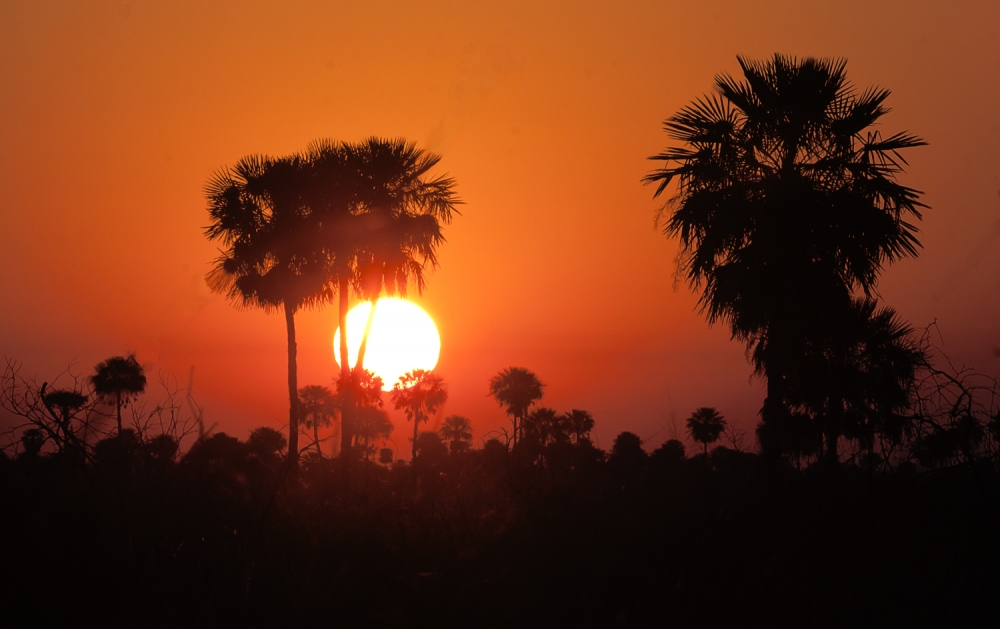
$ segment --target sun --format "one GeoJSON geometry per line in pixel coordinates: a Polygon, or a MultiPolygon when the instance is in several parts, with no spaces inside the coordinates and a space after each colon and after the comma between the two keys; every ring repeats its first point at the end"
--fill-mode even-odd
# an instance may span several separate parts
{"type": "MultiPolygon", "coordinates": [[[[384,390],[389,390],[401,375],[415,369],[432,370],[437,364],[440,351],[440,337],[434,321],[422,308],[414,303],[404,299],[386,297],[378,300],[365,354],[364,367],[382,378],[384,390]]],[[[347,317],[347,333],[349,361],[352,366],[356,364],[361,341],[371,307],[371,302],[361,302],[349,311],[347,317]]],[[[335,360],[340,363],[339,347],[341,331],[339,325],[335,332],[333,342],[335,360]]]]}

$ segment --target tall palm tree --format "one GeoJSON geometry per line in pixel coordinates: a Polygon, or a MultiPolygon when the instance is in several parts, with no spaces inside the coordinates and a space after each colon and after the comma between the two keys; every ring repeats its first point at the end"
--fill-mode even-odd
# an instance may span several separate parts
{"type": "Polygon", "coordinates": [[[419,435],[419,424],[428,420],[430,415],[434,414],[440,406],[447,401],[448,396],[441,377],[429,371],[418,369],[405,374],[395,383],[391,392],[391,399],[396,409],[404,409],[408,420],[414,423],[412,461],[416,462],[417,444],[417,439],[419,435]]]}
{"type": "Polygon", "coordinates": [[[204,230],[209,240],[218,240],[225,246],[206,279],[212,290],[226,295],[238,308],[253,307],[270,312],[283,310],[286,324],[288,363],[289,419],[288,462],[294,466],[298,464],[299,402],[297,392],[297,351],[294,316],[300,308],[317,305],[330,300],[333,294],[328,282],[329,261],[317,243],[313,209],[304,194],[308,189],[308,172],[302,159],[296,156],[281,158],[249,156],[240,160],[234,167],[221,170],[209,180],[206,189],[212,223],[204,230]]]}
{"type": "Polygon", "coordinates": [[[122,426],[121,409],[145,391],[147,382],[142,366],[138,363],[133,355],[126,356],[115,356],[101,362],[96,365],[94,374],[89,377],[95,394],[102,399],[113,398],[116,408],[116,415],[118,435],[122,435],[122,426]]]}
{"type": "Polygon", "coordinates": [[[665,235],[679,237],[682,248],[680,269],[694,289],[702,289],[700,304],[710,323],[721,320],[729,325],[734,338],[747,343],[768,383],[763,419],[788,413],[788,382],[808,340],[823,337],[850,311],[854,291],[871,294],[881,269],[898,258],[917,254],[916,227],[908,220],[920,218],[919,192],[896,182],[905,162],[899,152],[925,142],[904,132],[885,137],[871,128],[887,111],[888,90],[873,87],[859,93],[847,82],[845,60],[795,59],[776,54],[770,61],[752,61],[738,56],[744,79],[722,74],[716,78],[716,93],[693,102],[664,122],[669,136],[683,144],[651,157],[665,165],[645,177],[643,182],[658,184],[654,196],[660,196],[674,180],[677,190],[660,211],[665,235]]]}
{"type": "MultiPolygon", "coordinates": [[[[342,378],[358,378],[363,371],[366,346],[377,300],[382,294],[405,295],[411,283],[421,293],[425,285],[424,269],[437,267],[436,249],[444,241],[442,226],[450,222],[460,202],[454,191],[455,181],[447,176],[432,177],[429,173],[440,162],[440,156],[426,152],[405,140],[372,137],[358,143],[340,143],[330,140],[319,140],[310,145],[303,157],[311,166],[317,186],[313,203],[318,221],[328,233],[321,237],[332,262],[330,272],[339,294],[341,338],[339,350],[342,378]],[[373,303],[353,373],[349,364],[346,328],[351,288],[363,299],[373,303]],[[332,190],[326,189],[323,182],[336,182],[332,190]]],[[[351,433],[342,431],[342,447],[351,442],[351,433]]]]}
{"type": "Polygon", "coordinates": [[[694,441],[703,444],[706,457],[708,445],[717,441],[727,425],[725,419],[714,407],[701,407],[692,413],[687,422],[689,434],[694,441]]]}
{"type": "Polygon", "coordinates": [[[512,419],[513,431],[513,446],[517,443],[519,433],[529,409],[534,403],[542,398],[542,389],[544,385],[540,382],[534,373],[526,369],[518,367],[508,367],[492,378],[490,382],[490,394],[512,419]]]}

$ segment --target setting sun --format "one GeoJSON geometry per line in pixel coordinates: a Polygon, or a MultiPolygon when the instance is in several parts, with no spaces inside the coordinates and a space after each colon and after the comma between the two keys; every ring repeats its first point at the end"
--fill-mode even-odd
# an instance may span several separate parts
{"type": "MultiPolygon", "coordinates": [[[[363,366],[383,378],[383,388],[388,391],[399,377],[409,371],[416,369],[432,370],[437,364],[440,351],[440,338],[434,321],[421,307],[407,300],[396,298],[381,298],[377,303],[363,366]]],[[[349,359],[352,365],[356,364],[360,345],[371,307],[371,302],[362,302],[350,310],[347,317],[349,359]]],[[[335,358],[339,364],[340,327],[334,334],[333,345],[335,358]]]]}

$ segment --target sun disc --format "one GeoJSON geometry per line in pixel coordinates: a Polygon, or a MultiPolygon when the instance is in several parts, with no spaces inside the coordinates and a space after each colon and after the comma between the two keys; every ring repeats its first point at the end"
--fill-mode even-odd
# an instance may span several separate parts
{"type": "MultiPolygon", "coordinates": [[[[436,366],[440,352],[440,337],[433,320],[419,305],[404,299],[387,297],[378,299],[366,349],[363,366],[383,379],[383,390],[389,390],[400,376],[415,369],[431,370],[436,366]]],[[[352,366],[356,364],[362,338],[371,307],[371,302],[361,302],[347,313],[347,340],[349,361],[352,366]]],[[[335,359],[340,366],[340,339],[341,331],[338,325],[334,335],[333,346],[335,359]]]]}

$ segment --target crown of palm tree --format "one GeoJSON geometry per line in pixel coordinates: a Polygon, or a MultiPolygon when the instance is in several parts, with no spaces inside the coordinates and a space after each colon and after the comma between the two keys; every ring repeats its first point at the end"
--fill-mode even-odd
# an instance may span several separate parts
{"type": "Polygon", "coordinates": [[[644,177],[645,183],[657,183],[657,197],[676,179],[676,193],[661,209],[665,234],[681,238],[682,269],[693,287],[705,287],[700,301],[710,320],[725,319],[738,339],[752,339],[789,311],[808,309],[814,315],[848,306],[850,292],[858,287],[868,294],[883,266],[901,257],[915,255],[919,243],[909,217],[920,219],[919,192],[895,181],[905,162],[898,151],[924,144],[919,138],[902,132],[886,138],[869,127],[890,110],[883,104],[890,92],[875,87],[859,93],[847,82],[844,60],[802,60],[776,55],[772,60],[757,62],[738,57],[745,78],[741,81],[724,74],[716,78],[716,93],[692,103],[664,122],[669,136],[684,143],[650,158],[665,162],[664,167],[644,177]]]}
{"type": "Polygon", "coordinates": [[[115,356],[101,362],[95,367],[95,372],[90,378],[95,393],[102,397],[120,394],[125,398],[144,392],[147,382],[143,369],[131,354],[127,357],[115,356]]]}
{"type": "Polygon", "coordinates": [[[507,414],[516,417],[524,417],[531,405],[542,397],[542,390],[544,386],[532,372],[526,369],[518,367],[508,367],[490,380],[490,394],[501,406],[506,407],[507,414]]]}

